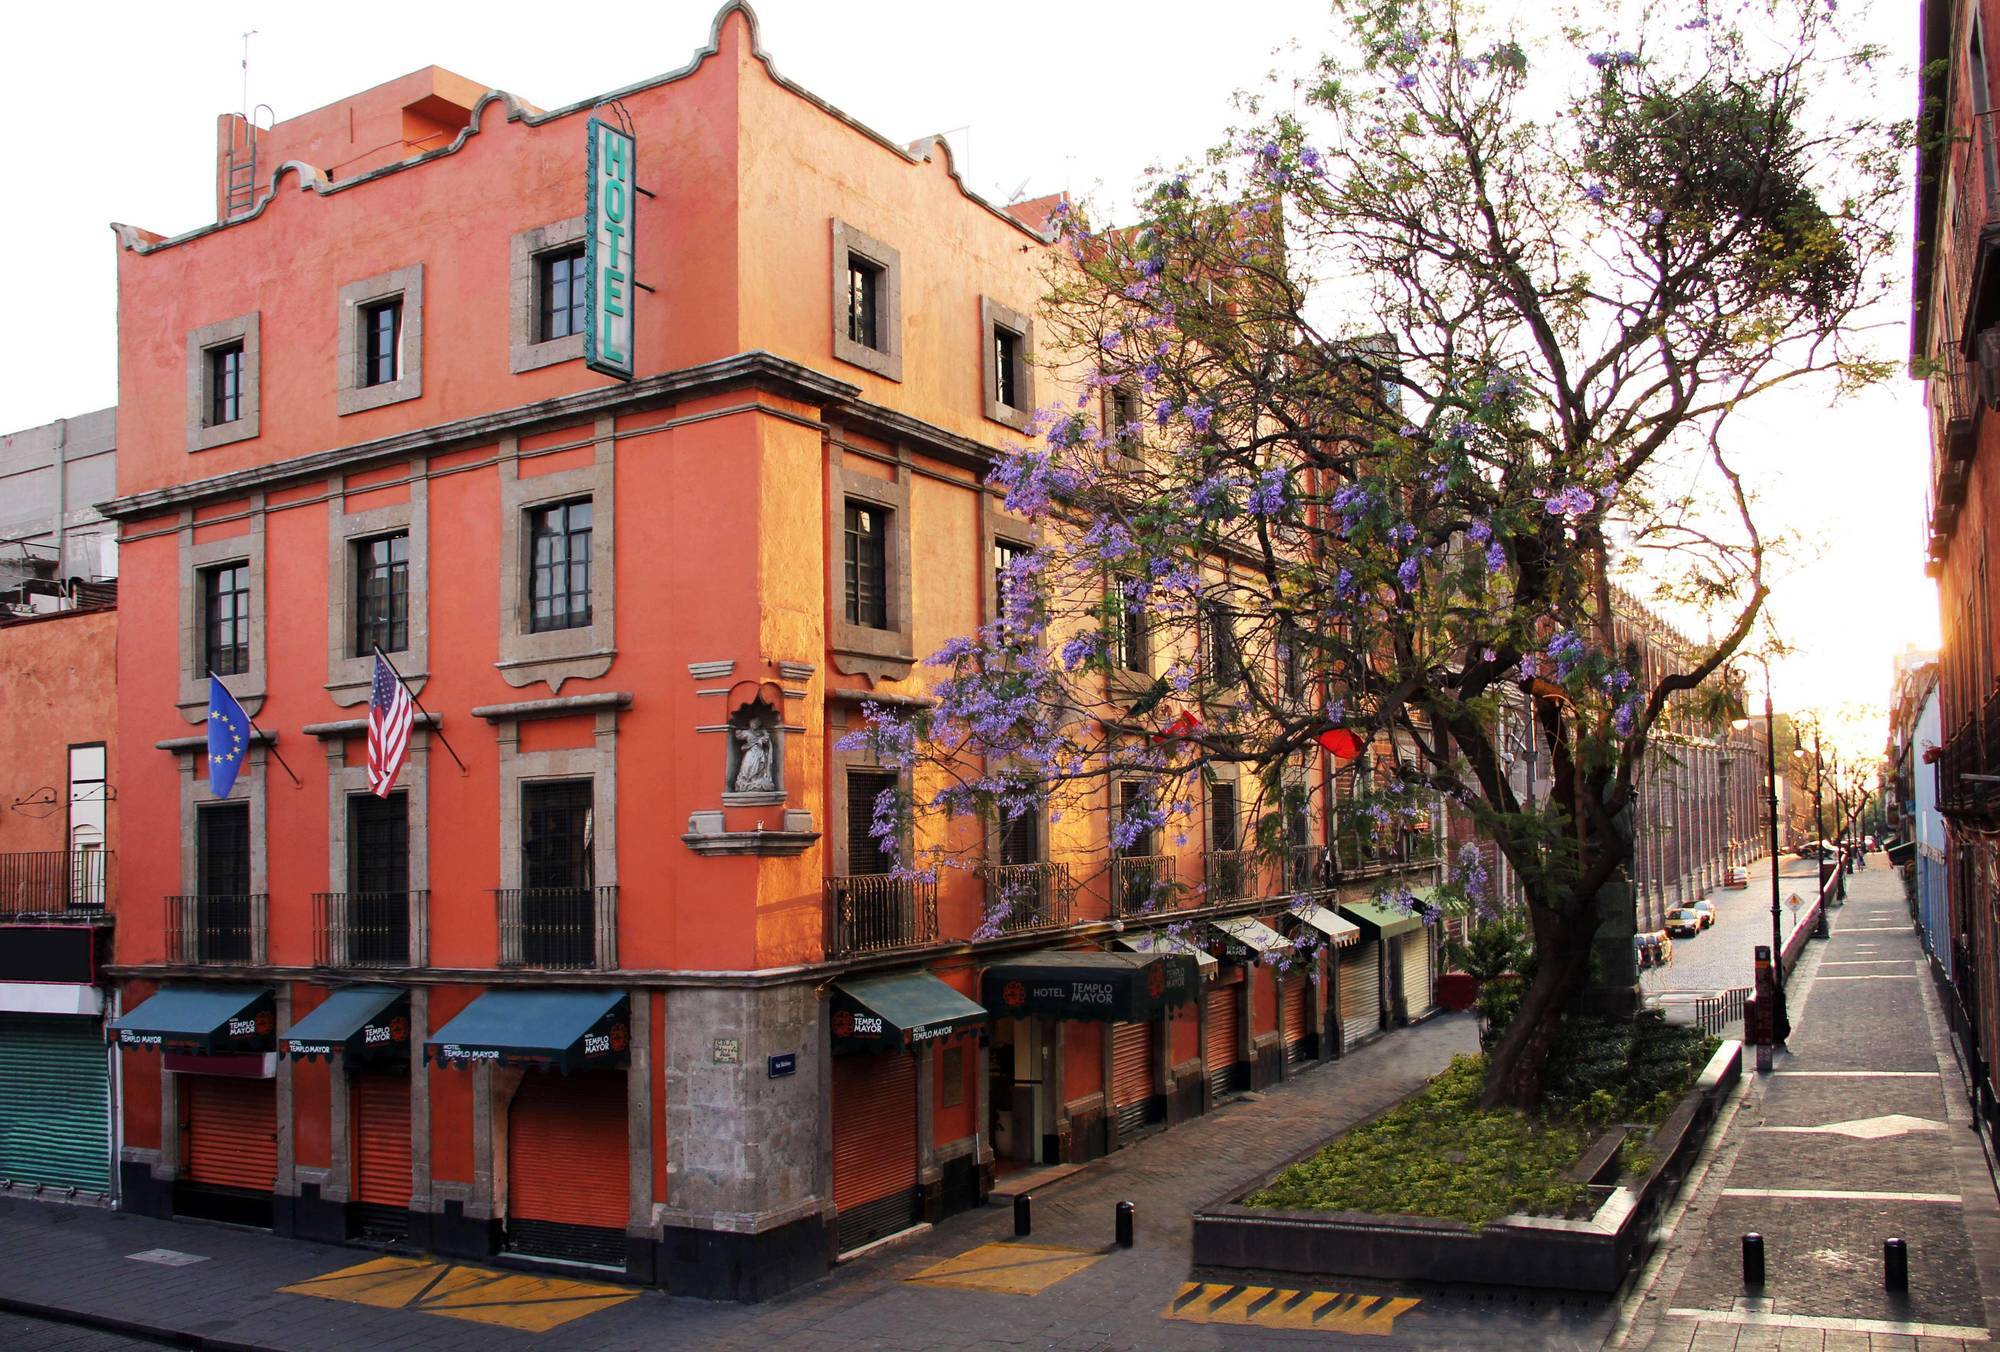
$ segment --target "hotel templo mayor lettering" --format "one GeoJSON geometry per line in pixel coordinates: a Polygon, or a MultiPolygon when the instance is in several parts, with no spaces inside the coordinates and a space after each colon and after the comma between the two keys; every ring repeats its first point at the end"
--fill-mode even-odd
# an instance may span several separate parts
{"type": "MultiPolygon", "coordinates": [[[[868,825],[897,772],[841,745],[874,702],[924,699],[928,653],[998,614],[999,568],[1036,540],[986,483],[991,460],[1045,403],[1078,404],[1078,370],[1036,334],[1060,196],[996,205],[966,188],[942,139],[899,144],[780,75],[747,4],[725,4],[688,62],[608,97],[552,108],[432,66],[269,126],[219,120],[215,220],[177,235],[118,225],[119,401],[97,492],[130,607],[43,628],[102,640],[103,694],[89,727],[62,727],[74,857],[62,866],[62,1008],[3,1030],[93,1105],[77,1183],[143,1215],[215,1218],[323,1241],[596,1268],[693,1296],[758,1301],[810,1280],[856,1248],[983,1203],[1000,1172],[1102,1156],[1429,1010],[1431,929],[1365,903],[1383,876],[1256,879],[1234,845],[1256,835],[1248,786],[1208,785],[1190,839],[1111,847],[1118,785],[1078,811],[1031,813],[932,879],[901,876],[868,825]],[[1137,866],[1173,887],[1167,914],[1137,905],[1118,879],[1137,866]]],[[[1298,820],[1296,850],[1326,849],[1329,820],[1298,820]]],[[[1413,856],[1394,879],[1421,892],[1437,870],[1413,856]]],[[[1312,750],[1297,772],[1331,785],[1333,760],[1312,750]]]]}

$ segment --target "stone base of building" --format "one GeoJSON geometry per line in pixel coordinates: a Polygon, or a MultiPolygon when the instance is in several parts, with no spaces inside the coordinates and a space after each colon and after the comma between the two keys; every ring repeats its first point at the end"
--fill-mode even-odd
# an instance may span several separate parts
{"type": "Polygon", "coordinates": [[[745,1303],[761,1302],[824,1275],[830,1268],[834,1241],[831,1221],[813,1215],[754,1234],[668,1225],[654,1248],[654,1280],[673,1295],[745,1303]]]}

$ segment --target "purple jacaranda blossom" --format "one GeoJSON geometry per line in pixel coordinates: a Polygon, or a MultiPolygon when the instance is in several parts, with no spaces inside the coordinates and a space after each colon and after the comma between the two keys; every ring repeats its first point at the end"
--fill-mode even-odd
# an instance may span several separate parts
{"type": "Polygon", "coordinates": [[[1300,156],[1301,164],[1310,171],[1318,171],[1321,165],[1321,155],[1315,148],[1309,146],[1302,149],[1300,156]]]}
{"type": "Polygon", "coordinates": [[[1507,560],[1505,549],[1499,541],[1495,540],[1488,545],[1484,558],[1485,565],[1489,574],[1498,574],[1505,568],[1507,560]]]}
{"type": "Polygon", "coordinates": [[[1094,632],[1073,637],[1065,642],[1060,651],[1060,660],[1065,670],[1074,670],[1096,657],[1102,648],[1102,636],[1094,632]]]}
{"type": "Polygon", "coordinates": [[[1665,218],[1665,212],[1659,208],[1650,209],[1645,217],[1647,225],[1656,226],[1662,224],[1665,218]]]}
{"type": "Polygon", "coordinates": [[[1474,521],[1467,527],[1466,534],[1471,541],[1476,544],[1484,544],[1492,538],[1493,532],[1490,522],[1480,519],[1474,521]]]}
{"type": "Polygon", "coordinates": [[[1396,88],[1400,90],[1407,90],[1415,87],[1418,82],[1418,76],[1414,73],[1406,73],[1397,80],[1396,88]]]}
{"type": "Polygon", "coordinates": [[[1584,194],[1592,203],[1601,204],[1605,202],[1609,191],[1604,184],[1594,183],[1585,188],[1584,194]]]}
{"type": "Polygon", "coordinates": [[[1397,571],[1398,581],[1405,591],[1412,591],[1416,589],[1420,568],[1420,558],[1414,555],[1403,560],[1399,565],[1397,571]]]}
{"type": "Polygon", "coordinates": [[[1582,660],[1585,653],[1585,646],[1580,636],[1573,631],[1566,630],[1552,637],[1544,650],[1553,663],[1557,680],[1566,679],[1582,660]]]}
{"type": "Polygon", "coordinates": [[[1199,404],[1190,404],[1184,411],[1191,427],[1198,434],[1205,434],[1210,426],[1214,411],[1211,406],[1199,404]]]}
{"type": "Polygon", "coordinates": [[[1620,737],[1630,737],[1636,724],[1637,707],[1634,703],[1628,702],[1619,705],[1613,713],[1613,728],[1620,737]]]}
{"type": "Polygon", "coordinates": [[[1101,336],[1099,340],[1099,345],[1101,349],[1108,352],[1116,350],[1121,344],[1124,336],[1117,330],[1112,330],[1101,336]]]}
{"type": "Polygon", "coordinates": [[[1165,270],[1165,261],[1163,257],[1156,255],[1150,255],[1141,260],[1139,269],[1142,277],[1149,279],[1157,278],[1165,270]]]}
{"type": "Polygon", "coordinates": [[[1283,512],[1286,501],[1287,471],[1281,467],[1274,467],[1261,473],[1247,500],[1246,507],[1252,514],[1262,517],[1275,517],[1283,512]]]}

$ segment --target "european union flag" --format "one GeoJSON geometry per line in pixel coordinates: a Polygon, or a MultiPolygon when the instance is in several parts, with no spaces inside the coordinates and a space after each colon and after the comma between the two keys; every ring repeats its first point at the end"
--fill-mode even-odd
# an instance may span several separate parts
{"type": "Polygon", "coordinates": [[[230,793],[250,742],[250,718],[219,678],[211,674],[208,720],[208,767],[211,790],[216,797],[225,797],[230,793]]]}

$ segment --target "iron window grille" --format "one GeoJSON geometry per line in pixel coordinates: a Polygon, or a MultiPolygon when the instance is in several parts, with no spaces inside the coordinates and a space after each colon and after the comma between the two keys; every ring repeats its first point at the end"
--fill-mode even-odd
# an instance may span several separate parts
{"type": "Polygon", "coordinates": [[[597,965],[600,890],[595,885],[594,866],[593,781],[585,779],[532,782],[522,787],[522,887],[501,902],[512,903],[514,914],[509,918],[518,932],[503,944],[503,954],[524,966],[547,968],[589,968],[597,965]]]}
{"type": "Polygon", "coordinates": [[[880,338],[879,314],[884,269],[851,252],[847,261],[848,284],[847,291],[847,334],[850,341],[877,351],[884,350],[880,338]]]}
{"type": "Polygon", "coordinates": [[[530,631],[537,632],[587,627],[592,623],[591,587],[593,502],[585,498],[533,510],[530,515],[532,553],[530,631]]]}
{"type": "Polygon", "coordinates": [[[537,259],[539,306],[539,341],[547,341],[582,333],[586,326],[585,253],[581,245],[542,253],[537,259]]]}
{"type": "Polygon", "coordinates": [[[237,562],[205,570],[202,575],[204,619],[204,656],[207,670],[216,675],[241,674],[249,670],[250,583],[248,562],[237,562]]]}
{"type": "Polygon", "coordinates": [[[996,324],[993,333],[993,356],[995,376],[995,401],[1010,409],[1021,409],[1021,368],[1023,340],[1021,335],[996,324]]]}
{"type": "Polygon", "coordinates": [[[203,804],[197,808],[197,897],[182,900],[183,930],[180,959],[203,963],[244,964],[257,957],[261,899],[251,895],[251,854],[249,806],[246,802],[203,804]]]}
{"type": "Polygon", "coordinates": [[[238,341],[208,350],[209,397],[208,422],[212,427],[237,421],[242,417],[245,349],[244,342],[238,341]]]}
{"type": "Polygon", "coordinates": [[[378,646],[385,652],[403,651],[409,647],[409,535],[403,532],[356,542],[355,655],[366,657],[378,646]]]}
{"type": "Polygon", "coordinates": [[[372,386],[394,383],[399,377],[403,301],[398,297],[363,306],[360,311],[363,367],[361,385],[372,386]]]}
{"type": "Polygon", "coordinates": [[[1111,581],[1110,618],[1111,622],[1110,657],[1117,669],[1144,674],[1148,670],[1147,631],[1145,614],[1142,603],[1132,600],[1125,588],[1126,579],[1116,578],[1111,581]]]}
{"type": "Polygon", "coordinates": [[[882,793],[893,790],[897,782],[893,773],[871,770],[850,770],[847,775],[847,813],[848,875],[886,874],[893,870],[896,861],[872,830],[876,805],[882,793]]]}
{"type": "Polygon", "coordinates": [[[850,502],[845,506],[844,527],[845,555],[845,610],[847,623],[877,629],[889,629],[889,606],[887,552],[888,511],[876,505],[850,502]]]}

